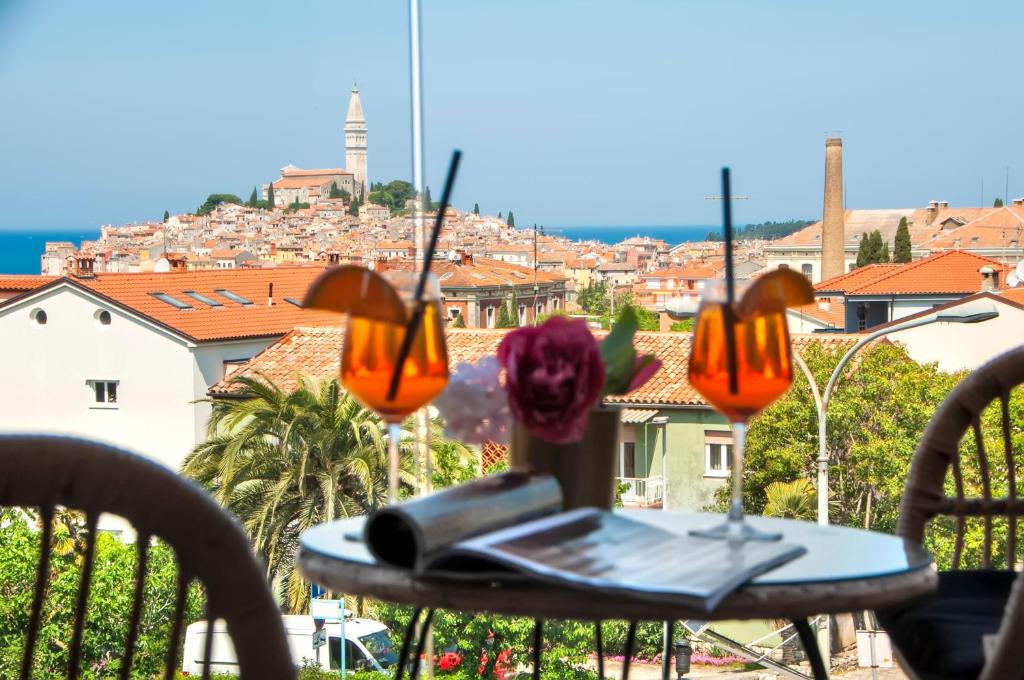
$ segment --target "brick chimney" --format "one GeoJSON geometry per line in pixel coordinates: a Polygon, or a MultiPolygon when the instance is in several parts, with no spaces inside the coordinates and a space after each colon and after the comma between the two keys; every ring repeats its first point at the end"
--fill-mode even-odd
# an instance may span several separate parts
{"type": "Polygon", "coordinates": [[[821,264],[821,279],[826,280],[845,273],[845,239],[842,161],[842,138],[828,138],[825,145],[825,172],[823,218],[821,245],[822,249],[821,264]]]}
{"type": "Polygon", "coordinates": [[[460,250],[459,252],[458,250],[459,262],[460,265],[473,265],[473,255],[468,252],[460,250]]]}
{"type": "Polygon", "coordinates": [[[986,265],[979,269],[982,278],[981,287],[981,291],[994,292],[997,290],[999,285],[998,278],[998,272],[991,267],[986,265]]]}
{"type": "Polygon", "coordinates": [[[926,225],[930,225],[933,223],[937,216],[939,208],[939,201],[933,200],[929,202],[926,213],[926,225]]]}

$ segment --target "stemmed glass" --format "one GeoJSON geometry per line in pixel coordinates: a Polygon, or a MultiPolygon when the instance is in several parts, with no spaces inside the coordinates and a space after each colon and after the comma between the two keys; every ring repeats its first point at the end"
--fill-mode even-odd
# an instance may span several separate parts
{"type": "MultiPolygon", "coordinates": [[[[388,424],[389,486],[389,503],[396,502],[399,490],[399,457],[398,444],[401,437],[401,423],[411,414],[427,404],[445,388],[449,376],[443,317],[440,312],[440,290],[437,278],[429,274],[422,295],[423,314],[421,322],[417,325],[408,356],[401,367],[401,377],[394,395],[388,395],[408,326],[376,320],[349,314],[341,356],[340,379],[345,388],[364,405],[378,414],[388,424]]],[[[381,274],[392,286],[406,305],[407,316],[411,318],[414,311],[414,298],[420,272],[386,271],[381,274]]]]}
{"type": "MultiPolygon", "coordinates": [[[[748,421],[786,392],[793,380],[792,353],[784,305],[768,299],[756,300],[752,310],[746,304],[742,314],[737,310],[741,305],[728,306],[725,280],[709,281],[703,293],[693,337],[688,375],[689,382],[714,408],[731,422],[734,439],[732,462],[732,498],[726,521],[716,527],[690,532],[695,535],[734,540],[778,540],[782,534],[770,534],[755,529],[744,521],[742,502],[743,460],[748,421]],[[729,344],[735,349],[730,360],[729,344]]],[[[737,299],[743,293],[743,282],[736,282],[737,299]]]]}

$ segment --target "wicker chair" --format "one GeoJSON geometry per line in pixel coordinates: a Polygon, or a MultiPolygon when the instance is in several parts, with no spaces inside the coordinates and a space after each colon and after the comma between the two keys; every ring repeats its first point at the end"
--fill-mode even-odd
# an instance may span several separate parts
{"type": "Polygon", "coordinates": [[[953,519],[956,528],[952,571],[939,573],[939,590],[934,596],[897,611],[879,612],[879,618],[889,633],[906,670],[917,678],[981,678],[985,680],[1018,680],[1024,678],[1024,661],[1017,653],[1024,651],[1024,583],[1016,573],[1018,517],[1024,516],[1024,499],[1018,498],[1016,462],[1011,435],[1024,424],[1011,422],[1009,399],[1012,389],[1024,382],[1024,346],[999,356],[974,372],[953,390],[934,415],[914,455],[902,503],[897,534],[920,543],[924,538],[927,523],[938,515],[953,519]],[[981,421],[982,411],[998,400],[1002,452],[985,450],[981,421]],[[981,523],[983,530],[979,570],[961,570],[965,551],[965,533],[968,521],[981,523]],[[993,570],[993,522],[998,517],[1006,517],[1006,568],[993,570]],[[965,486],[972,479],[981,489],[981,497],[966,497],[965,486]],[[963,456],[961,450],[964,441],[974,441],[974,454],[963,456]],[[945,488],[948,473],[952,473],[953,498],[946,495],[945,488]],[[1006,485],[1006,498],[993,498],[993,489],[1006,485]],[[993,459],[997,469],[1005,465],[1005,477],[993,475],[993,459]],[[993,643],[985,655],[985,637],[993,643]]]}
{"type": "MultiPolygon", "coordinates": [[[[206,620],[224,619],[234,646],[242,678],[250,680],[285,680],[296,677],[280,614],[243,530],[202,490],[155,462],[102,444],[64,437],[0,435],[0,505],[39,509],[42,526],[42,543],[20,677],[29,679],[40,626],[40,613],[48,582],[54,509],[57,505],[84,512],[87,530],[81,578],[69,651],[68,679],[80,677],[83,631],[92,571],[99,513],[108,512],[128,520],[137,531],[137,562],[132,609],[119,678],[129,678],[142,614],[147,555],[152,537],[158,537],[172,547],[178,564],[178,586],[166,660],[165,678],[174,678],[180,648],[185,604],[190,583],[197,580],[206,590],[206,620]]],[[[206,636],[205,658],[209,658],[211,636],[206,636]]]]}

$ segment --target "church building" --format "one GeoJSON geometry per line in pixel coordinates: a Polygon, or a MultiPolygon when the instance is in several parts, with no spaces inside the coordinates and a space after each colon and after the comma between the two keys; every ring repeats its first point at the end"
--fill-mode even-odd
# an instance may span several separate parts
{"type": "Polygon", "coordinates": [[[270,186],[274,187],[274,207],[285,207],[296,202],[313,205],[329,197],[334,186],[353,197],[361,198],[365,196],[369,185],[367,171],[367,127],[358,88],[353,85],[344,130],[345,134],[346,168],[305,169],[289,164],[281,169],[279,179],[271,184],[265,184],[262,188],[263,200],[268,200],[270,186]]]}

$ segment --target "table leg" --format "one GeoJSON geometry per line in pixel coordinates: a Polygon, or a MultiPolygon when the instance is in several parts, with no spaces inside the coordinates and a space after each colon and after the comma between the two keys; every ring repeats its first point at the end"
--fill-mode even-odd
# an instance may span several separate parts
{"type": "Polygon", "coordinates": [[[795,619],[793,623],[809,661],[813,677],[817,680],[828,680],[828,672],[823,660],[819,646],[815,635],[806,619],[795,619]]]}
{"type": "MultiPolygon", "coordinates": [[[[396,667],[395,680],[401,680],[406,670],[406,666],[409,649],[416,626],[422,612],[422,608],[415,608],[412,614],[404,636],[396,667]]],[[[340,642],[344,645],[344,640],[340,642]]]]}
{"type": "MultiPolygon", "coordinates": [[[[434,613],[435,609],[428,609],[425,619],[422,625],[420,637],[417,643],[410,676],[411,680],[416,680],[419,670],[426,642],[434,613]]],[[[427,662],[433,663],[432,659],[427,662]]]]}
{"type": "Polygon", "coordinates": [[[674,626],[675,621],[666,621],[664,625],[663,655],[662,664],[662,680],[670,680],[674,626]]]}
{"type": "Polygon", "coordinates": [[[622,676],[622,680],[628,680],[629,676],[632,655],[634,651],[637,625],[637,621],[630,621],[628,626],[624,654],[622,676]]]}
{"type": "Polygon", "coordinates": [[[533,680],[540,680],[541,675],[541,656],[543,640],[543,619],[535,619],[534,626],[533,673],[533,680]]]}
{"type": "Polygon", "coordinates": [[[597,656],[598,676],[599,680],[605,680],[604,667],[604,653],[602,633],[602,621],[598,621],[594,623],[595,629],[595,643],[597,656]]]}

